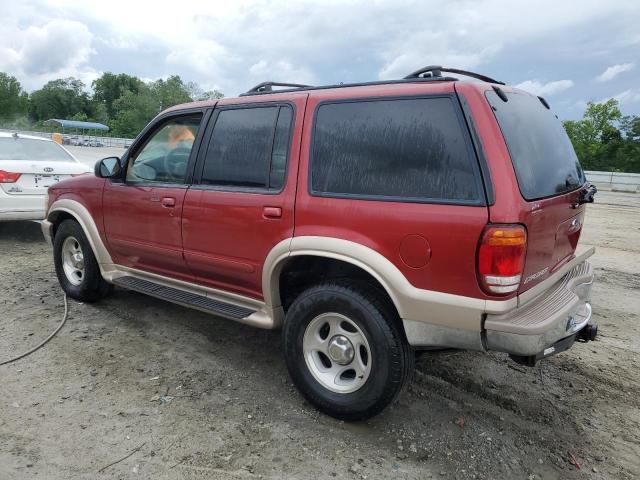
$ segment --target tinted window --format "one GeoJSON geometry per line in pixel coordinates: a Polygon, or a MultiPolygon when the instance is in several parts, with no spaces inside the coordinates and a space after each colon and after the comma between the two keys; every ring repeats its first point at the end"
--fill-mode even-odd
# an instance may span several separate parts
{"type": "Polygon", "coordinates": [[[537,97],[521,93],[507,93],[508,102],[503,101],[492,91],[488,91],[486,96],[493,109],[508,147],[522,195],[528,200],[546,197],[573,190],[583,185],[586,180],[581,166],[564,128],[553,112],[544,107],[537,97]]]}
{"type": "Polygon", "coordinates": [[[0,138],[0,160],[26,160],[32,162],[74,162],[74,160],[64,149],[54,142],[34,139],[23,138],[18,136],[17,138],[12,137],[6,138],[7,137],[0,138]]]}
{"type": "Polygon", "coordinates": [[[479,199],[477,163],[470,151],[460,122],[450,98],[431,98],[351,102],[321,105],[317,112],[314,136],[312,167],[312,191],[348,195],[385,197],[419,201],[427,199],[473,201],[479,199]]]}
{"type": "Polygon", "coordinates": [[[163,183],[184,183],[190,154],[200,125],[201,115],[174,118],[166,122],[151,135],[142,148],[135,152],[129,164],[126,176],[126,181],[134,183],[146,183],[150,182],[163,183]]]}
{"type": "Polygon", "coordinates": [[[274,106],[223,110],[218,115],[206,155],[202,179],[203,184],[280,189],[283,184],[287,158],[292,110],[287,107],[274,106]]]}

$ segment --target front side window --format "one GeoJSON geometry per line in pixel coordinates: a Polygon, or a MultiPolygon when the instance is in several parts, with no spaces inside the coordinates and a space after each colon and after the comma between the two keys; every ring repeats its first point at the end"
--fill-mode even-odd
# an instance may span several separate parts
{"type": "Polygon", "coordinates": [[[199,114],[170,119],[159,127],[147,141],[142,148],[136,152],[129,163],[126,178],[127,182],[138,183],[160,183],[183,184],[185,180],[189,158],[196,138],[202,115],[199,114]]]}
{"type": "Polygon", "coordinates": [[[436,201],[477,204],[481,201],[478,166],[470,146],[468,136],[451,98],[446,97],[370,100],[323,104],[317,110],[312,151],[311,190],[313,194],[322,195],[423,202],[436,201]]]}
{"type": "Polygon", "coordinates": [[[238,108],[223,110],[218,115],[206,153],[201,183],[214,186],[280,190],[284,183],[289,146],[293,110],[287,106],[270,106],[264,107],[238,108]]]}

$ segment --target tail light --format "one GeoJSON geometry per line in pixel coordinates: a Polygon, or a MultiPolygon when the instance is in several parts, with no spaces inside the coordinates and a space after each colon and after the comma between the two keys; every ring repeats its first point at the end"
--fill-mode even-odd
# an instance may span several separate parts
{"type": "Polygon", "coordinates": [[[0,183],[15,183],[20,178],[21,174],[19,173],[5,172],[7,171],[0,170],[0,183]]]}
{"type": "Polygon", "coordinates": [[[482,288],[486,293],[494,295],[506,295],[517,291],[521,281],[525,260],[527,237],[525,228],[521,225],[490,225],[484,230],[481,240],[478,255],[478,274],[482,288]]]}

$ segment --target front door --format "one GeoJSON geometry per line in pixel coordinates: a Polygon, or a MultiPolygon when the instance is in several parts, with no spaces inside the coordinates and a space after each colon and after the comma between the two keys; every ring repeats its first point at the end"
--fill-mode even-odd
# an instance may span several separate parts
{"type": "Polygon", "coordinates": [[[296,181],[298,164],[299,138],[292,132],[301,130],[307,94],[301,94],[292,102],[219,106],[214,113],[201,147],[193,185],[186,194],[183,213],[183,235],[185,260],[201,284],[256,298],[262,298],[262,268],[266,257],[274,246],[283,240],[293,236],[296,181]]]}
{"type": "Polygon", "coordinates": [[[204,113],[199,112],[169,117],[161,121],[135,146],[129,156],[124,180],[107,182],[103,196],[105,233],[115,264],[187,280],[192,279],[183,257],[181,226],[183,202],[188,188],[187,180],[190,175],[191,160],[200,139],[199,128],[204,113]]]}

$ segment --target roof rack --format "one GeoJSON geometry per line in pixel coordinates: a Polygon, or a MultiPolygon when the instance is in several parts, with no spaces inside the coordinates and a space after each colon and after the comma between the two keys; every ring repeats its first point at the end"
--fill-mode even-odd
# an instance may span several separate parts
{"type": "Polygon", "coordinates": [[[405,79],[426,78],[435,78],[442,77],[442,72],[445,72],[463,75],[490,83],[505,85],[505,83],[484,75],[464,70],[452,68],[448,68],[436,65],[430,65],[415,71],[403,78],[405,79]]]}
{"type": "Polygon", "coordinates": [[[291,83],[287,83],[268,81],[259,84],[255,86],[246,92],[240,95],[241,96],[250,95],[254,94],[261,93],[273,92],[273,86],[281,87],[302,88],[310,88],[310,85],[291,83]]]}
{"type": "Polygon", "coordinates": [[[457,81],[457,78],[448,76],[442,76],[442,72],[446,72],[459,74],[471,77],[487,82],[505,85],[505,83],[480,74],[463,70],[431,65],[418,70],[401,79],[376,81],[355,83],[344,83],[329,85],[317,86],[313,86],[301,84],[276,82],[271,81],[258,84],[246,92],[239,95],[244,96],[267,94],[272,93],[285,93],[302,90],[304,91],[339,88],[380,85],[421,82],[444,81],[457,81]],[[291,87],[281,90],[273,90],[273,86],[284,87],[291,87]]]}

